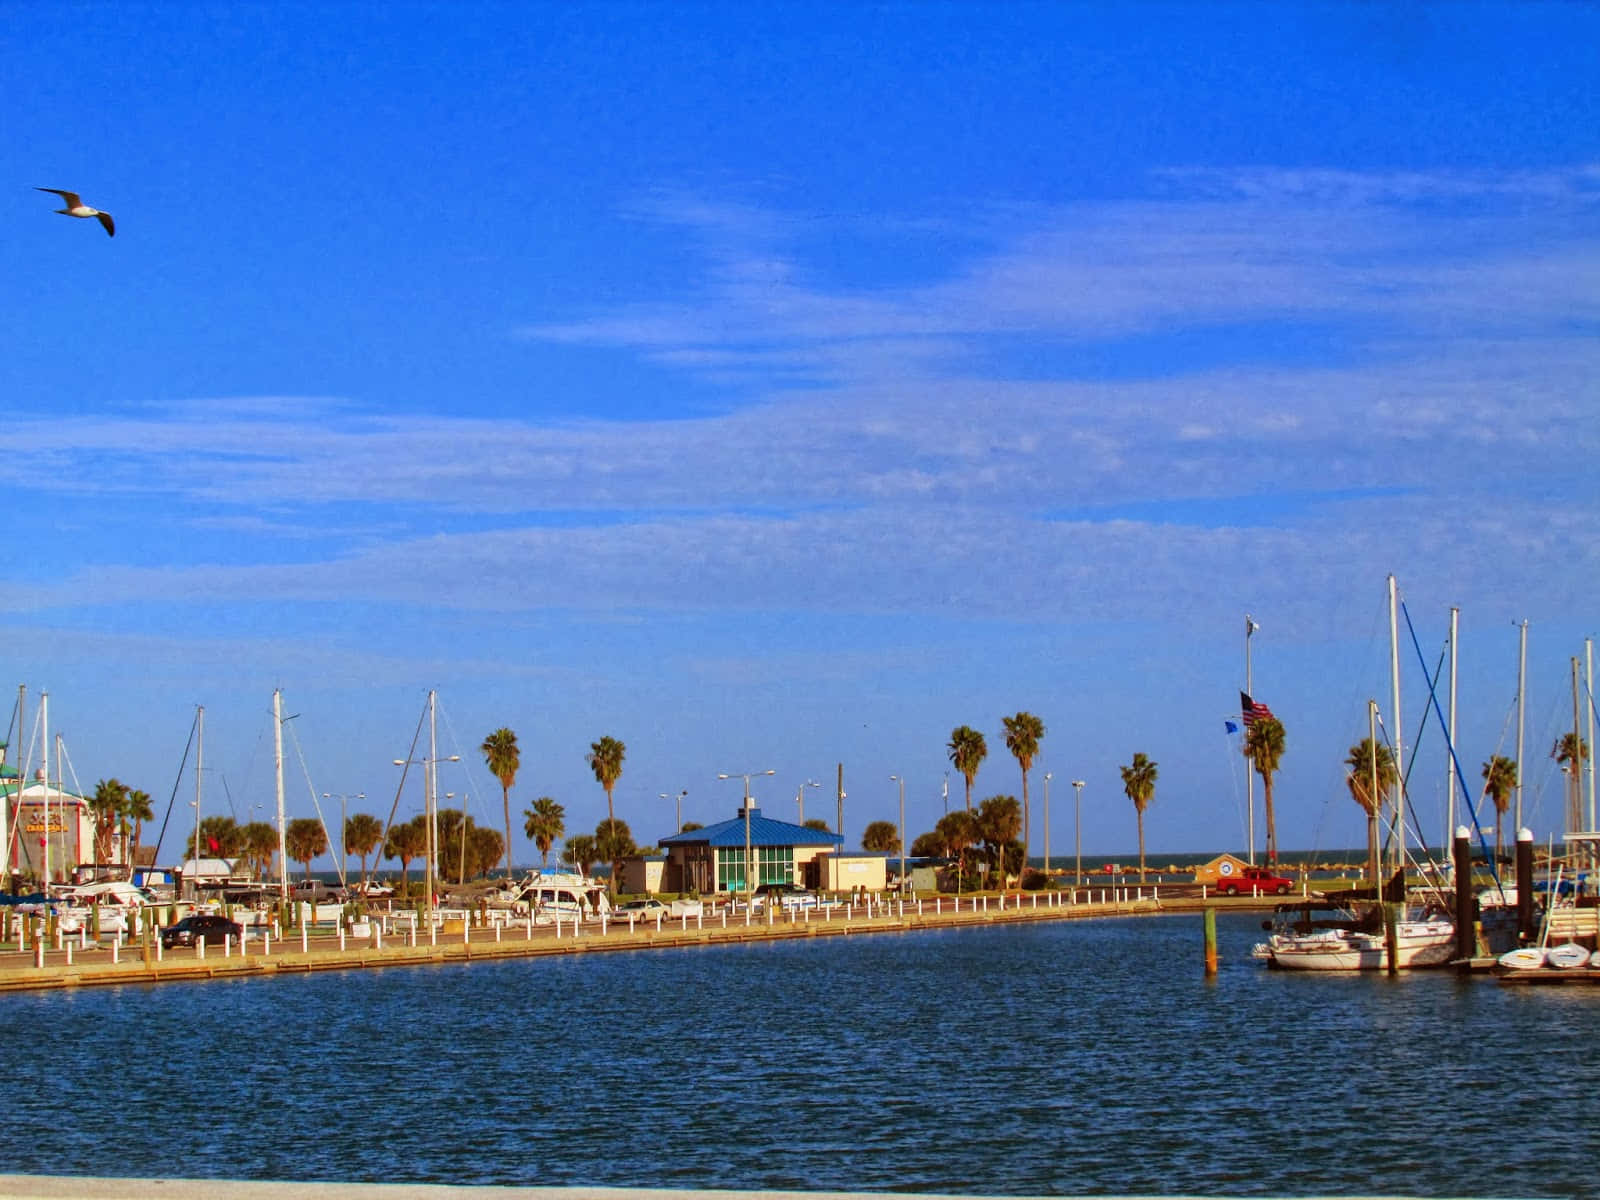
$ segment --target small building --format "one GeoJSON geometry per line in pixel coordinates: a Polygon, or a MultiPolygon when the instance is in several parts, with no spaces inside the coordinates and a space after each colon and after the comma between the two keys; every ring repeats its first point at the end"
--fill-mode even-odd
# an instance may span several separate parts
{"type": "MultiPolygon", "coordinates": [[[[93,857],[96,817],[85,798],[38,778],[19,790],[15,774],[0,777],[0,795],[10,815],[15,817],[16,828],[5,829],[10,852],[4,861],[5,875],[19,873],[54,882],[65,882],[78,864],[93,857]]],[[[115,839],[113,858],[120,862],[120,839],[115,839]]]]}
{"type": "Polygon", "coordinates": [[[818,856],[817,862],[819,881],[816,886],[822,891],[850,893],[863,889],[869,892],[881,892],[888,887],[889,856],[881,852],[845,852],[841,850],[818,856]]]}
{"type": "Polygon", "coordinates": [[[748,884],[751,888],[767,883],[792,883],[811,888],[833,890],[823,881],[819,859],[840,849],[844,840],[837,834],[762,816],[759,808],[752,803],[747,812],[742,806],[729,821],[664,837],[659,844],[667,854],[660,889],[676,893],[695,892],[701,895],[738,894],[747,889],[747,874],[753,872],[748,884]],[[747,872],[747,847],[750,865],[747,872]]]}
{"type": "Polygon", "coordinates": [[[1197,866],[1194,871],[1194,882],[1213,886],[1223,880],[1236,877],[1250,865],[1243,859],[1230,853],[1224,853],[1206,863],[1197,866]]]}
{"type": "Polygon", "coordinates": [[[653,895],[665,890],[662,886],[667,860],[666,856],[636,856],[622,861],[618,881],[618,890],[631,895],[653,895]]]}

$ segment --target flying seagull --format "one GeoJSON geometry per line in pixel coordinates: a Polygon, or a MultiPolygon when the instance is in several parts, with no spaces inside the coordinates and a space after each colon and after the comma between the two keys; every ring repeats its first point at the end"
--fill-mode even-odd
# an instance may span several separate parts
{"type": "Polygon", "coordinates": [[[96,209],[83,204],[78,194],[65,190],[39,187],[35,189],[59,195],[64,201],[67,207],[55,211],[62,214],[80,218],[97,218],[109,236],[114,236],[114,223],[111,214],[96,209]]]}

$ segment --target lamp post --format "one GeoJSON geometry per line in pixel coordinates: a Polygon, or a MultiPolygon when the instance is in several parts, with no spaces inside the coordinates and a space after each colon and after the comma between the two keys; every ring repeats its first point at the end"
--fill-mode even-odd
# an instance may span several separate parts
{"type": "MultiPolygon", "coordinates": [[[[676,798],[676,821],[674,833],[682,832],[682,800],[687,794],[686,788],[677,793],[676,798]]],[[[659,793],[658,798],[665,800],[674,798],[668,793],[659,793]]]]}
{"type": "Polygon", "coordinates": [[[1075,886],[1081,886],[1081,794],[1086,781],[1080,780],[1072,780],[1071,784],[1075,791],[1075,849],[1076,855],[1075,886]]]}
{"type": "Polygon", "coordinates": [[[1050,870],[1050,782],[1053,776],[1053,772],[1046,772],[1044,776],[1044,874],[1048,877],[1050,870]]]}
{"type": "Polygon", "coordinates": [[[425,812],[427,837],[425,885],[426,891],[426,910],[431,921],[433,907],[435,862],[437,842],[436,769],[438,761],[460,762],[460,755],[450,755],[443,759],[428,757],[421,759],[394,759],[393,764],[397,766],[420,765],[424,767],[425,812]]]}
{"type": "Polygon", "coordinates": [[[821,786],[819,782],[807,779],[797,790],[797,804],[798,814],[797,823],[804,826],[804,791],[806,787],[816,788],[821,786]]]}
{"type": "Polygon", "coordinates": [[[903,777],[892,774],[890,779],[899,783],[899,832],[900,854],[899,889],[903,894],[906,889],[906,853],[904,803],[904,790],[905,782],[903,777]]]}
{"type": "Polygon", "coordinates": [[[775,768],[764,771],[741,773],[719,773],[716,778],[723,780],[738,777],[743,779],[744,787],[743,813],[745,830],[744,886],[746,897],[747,912],[753,898],[753,889],[752,876],[753,872],[750,813],[750,779],[754,776],[771,776],[776,774],[775,768]]]}
{"type": "MultiPolygon", "coordinates": [[[[338,799],[340,803],[340,855],[339,874],[342,886],[345,879],[347,866],[348,852],[346,839],[347,833],[347,799],[352,798],[351,794],[338,794],[322,793],[322,799],[338,799]]],[[[364,801],[365,797],[364,793],[355,793],[352,797],[364,801]]]]}

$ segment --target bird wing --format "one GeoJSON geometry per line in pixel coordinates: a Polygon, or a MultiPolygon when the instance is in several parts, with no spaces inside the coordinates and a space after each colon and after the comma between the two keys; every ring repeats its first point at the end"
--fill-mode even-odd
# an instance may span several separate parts
{"type": "Polygon", "coordinates": [[[114,223],[111,214],[101,211],[96,213],[97,218],[104,228],[109,236],[114,236],[114,223]]]}
{"type": "Polygon", "coordinates": [[[75,207],[81,205],[81,199],[78,194],[60,189],[37,187],[35,189],[55,194],[63,198],[68,207],[75,207]]]}

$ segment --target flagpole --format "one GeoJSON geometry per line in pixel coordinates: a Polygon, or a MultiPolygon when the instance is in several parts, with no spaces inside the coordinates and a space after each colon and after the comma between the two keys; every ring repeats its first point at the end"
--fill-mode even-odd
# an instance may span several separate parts
{"type": "MultiPolygon", "coordinates": [[[[1247,860],[1250,866],[1255,866],[1255,832],[1253,790],[1253,761],[1247,767],[1247,791],[1248,841],[1247,860]]],[[[1247,612],[1245,640],[1246,693],[1254,697],[1251,646],[1251,636],[1260,627],[1247,612]]],[[[1242,734],[1248,748],[1249,726],[1246,725],[1242,734]]]]}

